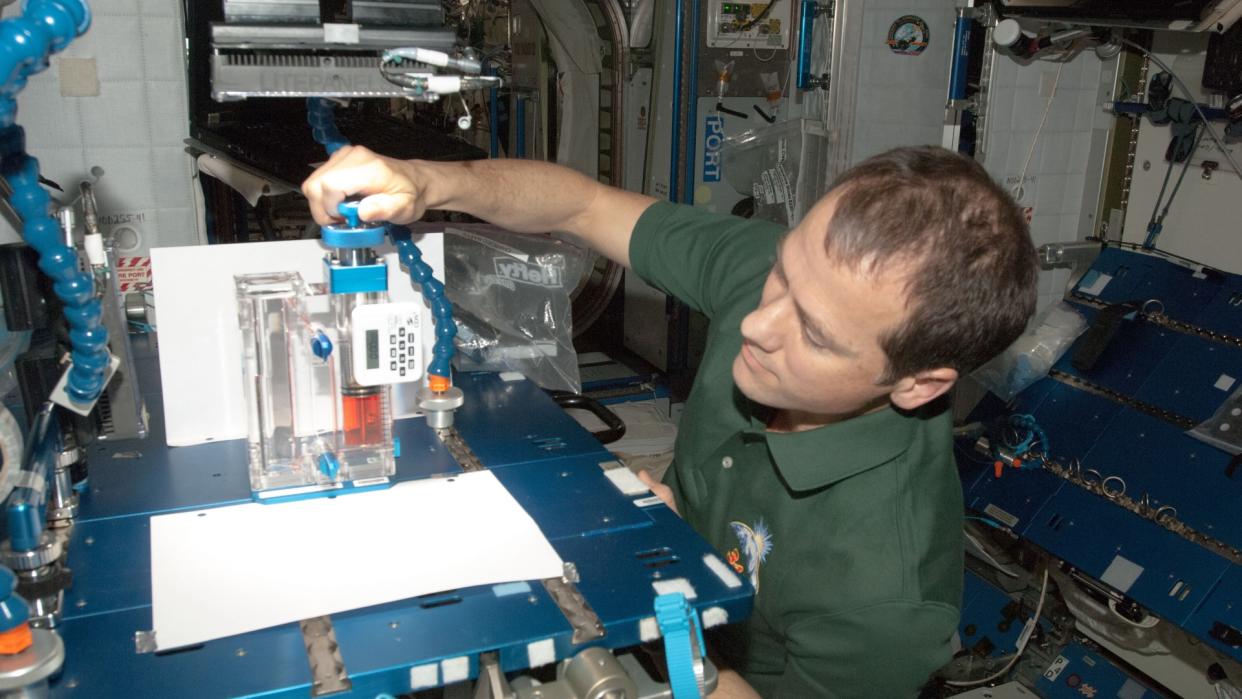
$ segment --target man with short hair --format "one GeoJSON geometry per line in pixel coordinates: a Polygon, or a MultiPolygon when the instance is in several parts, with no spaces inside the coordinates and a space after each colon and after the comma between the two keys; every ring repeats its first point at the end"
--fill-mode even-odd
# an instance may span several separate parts
{"type": "Polygon", "coordinates": [[[328,223],[342,198],[361,193],[363,219],[413,222],[429,207],[464,212],[520,232],[567,231],[712,319],[706,348],[681,422],[674,459],[663,484],[648,483],[757,588],[753,616],[728,627],[709,643],[725,662],[718,696],[813,697],[897,697],[914,695],[932,671],[949,660],[963,583],[962,495],[952,455],[951,422],[944,397],[957,379],[998,353],[1020,334],[1034,309],[1037,262],[1022,213],[975,161],[939,148],[901,148],[869,159],[845,173],[792,231],[764,222],[713,214],[605,186],[560,166],[530,161],[493,160],[464,163],[402,162],[355,148],[340,151],[302,186],[317,222],[328,223]]]}

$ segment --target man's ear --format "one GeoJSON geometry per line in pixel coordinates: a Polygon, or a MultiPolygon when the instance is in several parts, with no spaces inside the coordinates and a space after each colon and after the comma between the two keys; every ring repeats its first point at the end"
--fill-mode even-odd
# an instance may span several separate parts
{"type": "Polygon", "coordinates": [[[895,406],[906,411],[912,411],[934,400],[947,392],[955,383],[959,376],[957,370],[946,367],[941,367],[918,372],[915,375],[898,380],[890,394],[890,399],[895,406]]]}

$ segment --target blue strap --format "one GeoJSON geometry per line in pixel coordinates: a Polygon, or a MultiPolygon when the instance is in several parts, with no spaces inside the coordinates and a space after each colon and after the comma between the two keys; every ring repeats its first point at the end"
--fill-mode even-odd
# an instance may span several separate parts
{"type": "Polygon", "coordinates": [[[699,674],[696,670],[696,664],[702,663],[704,643],[696,612],[680,591],[658,596],[655,601],[656,619],[664,640],[664,648],[670,685],[674,699],[699,699],[702,695],[699,674]]]}

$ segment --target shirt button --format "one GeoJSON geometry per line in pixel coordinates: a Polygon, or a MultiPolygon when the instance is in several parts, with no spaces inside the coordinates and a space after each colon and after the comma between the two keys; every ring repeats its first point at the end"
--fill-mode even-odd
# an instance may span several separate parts
{"type": "Polygon", "coordinates": [[[734,462],[732,456],[726,456],[722,458],[721,464],[723,468],[728,469],[732,467],[734,462]]]}

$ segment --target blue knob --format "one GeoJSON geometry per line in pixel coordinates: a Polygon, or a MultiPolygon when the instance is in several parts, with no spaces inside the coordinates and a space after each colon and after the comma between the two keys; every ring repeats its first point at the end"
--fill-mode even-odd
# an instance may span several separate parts
{"type": "Polygon", "coordinates": [[[0,632],[9,631],[27,621],[29,617],[29,608],[24,599],[14,593],[16,585],[16,579],[13,573],[6,568],[0,567],[0,632]]]}
{"type": "Polygon", "coordinates": [[[325,452],[319,456],[318,465],[321,472],[331,480],[335,480],[339,471],[340,463],[336,456],[330,452],[325,452]]]}
{"type": "Polygon", "coordinates": [[[318,331],[311,341],[311,349],[313,354],[321,360],[326,361],[333,351],[333,345],[331,341],[323,331],[318,331]]]}
{"type": "Polygon", "coordinates": [[[359,228],[361,224],[361,220],[358,211],[360,202],[354,201],[341,202],[338,206],[338,212],[345,219],[347,227],[352,228],[359,228]]]}

